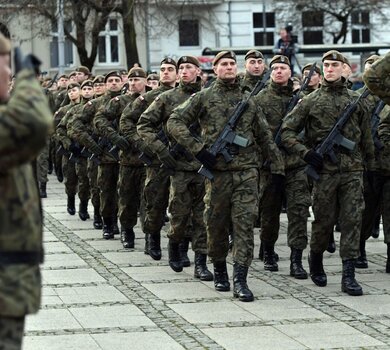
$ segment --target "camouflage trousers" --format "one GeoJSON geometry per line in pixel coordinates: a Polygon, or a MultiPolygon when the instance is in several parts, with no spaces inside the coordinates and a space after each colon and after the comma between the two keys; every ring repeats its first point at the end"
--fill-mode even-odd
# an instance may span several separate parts
{"type": "Polygon", "coordinates": [[[91,202],[95,209],[96,208],[100,208],[100,190],[98,186],[98,165],[93,162],[88,160],[88,163],[87,168],[89,181],[90,189],[90,194],[91,202]]]}
{"type": "Polygon", "coordinates": [[[233,250],[232,248],[233,261],[246,266],[250,266],[253,258],[254,241],[253,228],[255,219],[257,215],[258,191],[258,169],[253,168],[241,171],[227,171],[223,172],[213,171],[214,181],[205,180],[205,195],[204,199],[205,205],[204,219],[206,224],[208,254],[213,262],[224,261],[228,255],[229,245],[229,233],[230,223],[232,226],[234,237],[233,250]]]}
{"type": "Polygon", "coordinates": [[[312,233],[310,243],[310,249],[317,253],[321,253],[325,251],[328,245],[330,235],[336,222],[338,213],[341,232],[340,245],[340,257],[344,260],[357,258],[359,254],[359,246],[362,215],[364,209],[363,186],[363,179],[362,172],[348,172],[350,173],[326,174],[322,174],[319,180],[314,182],[313,193],[313,206],[314,220],[312,223],[312,233]]]}
{"type": "Polygon", "coordinates": [[[117,187],[119,172],[119,163],[101,163],[98,167],[98,185],[100,189],[100,213],[103,218],[107,218],[116,217],[118,210],[118,198],[117,187]]]}
{"type": "Polygon", "coordinates": [[[68,196],[75,196],[77,192],[80,200],[88,200],[90,197],[90,193],[89,182],[87,172],[87,159],[81,157],[76,163],[69,161],[68,156],[63,156],[62,164],[63,168],[65,191],[68,196]]]}
{"type": "Polygon", "coordinates": [[[62,158],[62,170],[64,178],[65,191],[68,196],[75,196],[77,192],[77,180],[76,167],[74,162],[68,160],[69,156],[65,154],[62,158]]]}
{"type": "Polygon", "coordinates": [[[60,146],[60,145],[59,141],[55,139],[53,142],[54,142],[54,149],[53,153],[54,153],[53,163],[56,174],[58,174],[60,173],[62,168],[63,168],[62,164],[62,160],[63,156],[58,152],[57,151],[60,146]]]}
{"type": "Polygon", "coordinates": [[[78,195],[81,201],[82,200],[89,200],[90,198],[90,188],[88,174],[88,170],[87,168],[88,162],[87,158],[82,157],[81,156],[75,166],[76,173],[77,177],[78,187],[78,195]]]}
{"type": "Polygon", "coordinates": [[[25,321],[25,317],[17,317],[19,318],[0,316],[0,350],[20,350],[22,347],[22,341],[25,321]]]}
{"type": "Polygon", "coordinates": [[[163,225],[168,202],[170,181],[170,171],[164,168],[148,167],[146,170],[146,177],[144,190],[145,212],[145,217],[143,227],[144,233],[149,234],[156,234],[160,232],[163,225]]]}
{"type": "Polygon", "coordinates": [[[284,191],[276,192],[271,183],[271,174],[268,172],[261,173],[261,183],[264,188],[260,201],[261,213],[261,231],[260,240],[270,245],[274,245],[278,238],[280,223],[280,215],[284,197],[286,195],[288,224],[287,235],[288,247],[303,250],[307,247],[308,238],[307,233],[307,219],[309,215],[309,208],[311,204],[311,198],[309,186],[306,173],[304,172],[304,168],[299,168],[290,171],[286,171],[286,181],[284,191]]]}
{"type": "Polygon", "coordinates": [[[37,160],[37,176],[38,182],[44,183],[48,182],[48,178],[49,158],[49,140],[47,140],[46,146],[42,149],[41,153],[38,155],[37,160]]]}
{"type": "Polygon", "coordinates": [[[119,174],[118,193],[119,191],[119,205],[118,203],[119,210],[119,218],[122,229],[131,229],[136,225],[138,211],[141,215],[141,223],[143,220],[144,212],[143,195],[143,191],[146,175],[146,171],[144,167],[134,167],[126,165],[120,165],[119,174]]]}
{"type": "Polygon", "coordinates": [[[203,198],[205,193],[204,186],[204,178],[196,172],[192,172],[176,171],[171,178],[169,201],[170,227],[168,236],[172,241],[181,242],[184,238],[188,237],[188,229],[191,233],[192,250],[203,254],[207,254],[207,238],[206,229],[203,218],[204,206],[203,198]]]}

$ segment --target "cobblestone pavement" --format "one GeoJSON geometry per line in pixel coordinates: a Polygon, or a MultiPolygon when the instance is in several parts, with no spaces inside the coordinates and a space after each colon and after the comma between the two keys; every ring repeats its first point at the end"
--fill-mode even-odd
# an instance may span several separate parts
{"type": "MultiPolygon", "coordinates": [[[[23,350],[81,349],[85,350],[106,349],[120,350],[125,349],[261,349],[390,349],[390,275],[385,273],[386,251],[382,231],[379,239],[370,239],[367,244],[369,269],[357,271],[357,279],[364,287],[363,297],[350,297],[340,291],[341,263],[338,254],[325,254],[324,264],[328,277],[328,286],[324,288],[315,287],[311,280],[295,280],[289,276],[289,250],[286,245],[286,216],[282,213],[282,227],[276,250],[280,255],[279,272],[265,272],[261,261],[256,258],[251,268],[248,284],[255,295],[255,301],[251,303],[242,303],[233,298],[232,292],[225,293],[214,291],[213,282],[201,282],[193,278],[193,265],[180,273],[174,272],[168,267],[165,231],[162,239],[163,257],[161,261],[154,261],[143,253],[143,235],[138,225],[136,231],[136,247],[131,250],[124,250],[117,235],[114,240],[107,241],[102,239],[101,231],[93,229],[91,220],[83,222],[77,217],[68,215],[65,207],[66,201],[63,186],[51,175],[48,187],[48,198],[44,200],[45,223],[44,234],[46,258],[43,268],[43,291],[42,310],[36,315],[28,316],[23,350]]],[[[259,245],[258,229],[256,229],[256,253],[259,245]]],[[[232,265],[230,259],[229,268],[232,277],[232,265]]],[[[304,264],[307,269],[306,258],[304,264]]]]}

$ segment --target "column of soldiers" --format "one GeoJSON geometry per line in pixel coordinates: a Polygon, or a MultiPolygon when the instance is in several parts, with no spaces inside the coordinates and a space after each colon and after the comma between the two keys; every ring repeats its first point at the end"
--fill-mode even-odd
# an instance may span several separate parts
{"type": "MultiPolygon", "coordinates": [[[[214,58],[213,67],[216,79],[208,88],[202,88],[200,63],[194,56],[183,56],[176,62],[168,57],[161,61],[158,86],[150,83],[156,76],[147,76],[142,68],[132,68],[123,80],[124,72],[116,71],[82,82],[89,74],[83,66],[74,72],[66,87],[57,92],[54,105],[59,107],[53,115],[57,130],[56,145],[64,148],[61,164],[62,173],[56,164],[54,170],[65,177],[68,214],[75,215],[75,196],[78,191],[80,200],[79,215],[82,220],[89,219],[88,202],[90,198],[94,209],[93,224],[96,229],[103,229],[103,239],[111,239],[119,232],[124,249],[134,248],[134,227],[139,216],[145,239],[145,253],[155,260],[161,260],[161,231],[168,215],[170,221],[168,251],[169,266],[178,273],[190,264],[187,253],[190,244],[195,253],[194,277],[206,281],[213,280],[217,291],[231,290],[225,261],[229,250],[229,234],[233,233],[232,253],[233,261],[233,295],[243,301],[252,301],[254,297],[247,284],[248,269],[253,258],[254,241],[253,227],[259,216],[261,248],[259,252],[266,271],[278,271],[278,256],[274,249],[278,236],[280,215],[285,198],[288,221],[287,240],[290,250],[290,276],[304,280],[309,277],[303,265],[303,253],[308,244],[307,221],[311,204],[314,212],[309,255],[310,277],[317,286],[326,286],[327,278],[323,265],[323,254],[332,242],[334,224],[339,220],[341,233],[340,254],[342,261],[342,290],[352,296],[364,293],[355,278],[355,269],[368,267],[365,245],[381,205],[384,213],[388,210],[383,200],[389,168],[386,153],[386,124],[389,114],[389,106],[378,110],[381,98],[372,95],[358,102],[341,133],[357,146],[351,151],[337,145],[334,159],[317,151],[317,147],[329,133],[343,109],[356,99],[364,91],[352,92],[344,75],[348,61],[342,54],[333,50],[322,55],[322,67],[310,63],[302,68],[302,76],[311,75],[305,90],[293,87],[289,59],[281,55],[273,56],[267,68],[263,55],[258,50],[250,50],[245,57],[245,74],[239,78],[235,52],[223,51],[214,58]],[[236,133],[248,143],[244,146],[231,143],[225,150],[231,159],[227,161],[221,153],[212,152],[213,144],[236,108],[263,78],[269,68],[271,77],[265,88],[249,100],[247,108],[234,127],[236,133]],[[212,172],[213,180],[204,177],[197,172],[202,167],[212,172]],[[373,130],[371,125],[375,113],[380,116],[379,129],[373,130]],[[320,176],[314,180],[307,176],[308,165],[320,176]],[[207,267],[207,255],[213,264],[213,274],[207,267]],[[381,147],[374,147],[373,137],[381,141],[381,147]],[[291,104],[295,94],[300,98],[296,106],[291,104]]],[[[385,241],[388,244],[387,219],[384,215],[385,241]]],[[[366,69],[379,57],[368,58],[366,69]]],[[[58,85],[63,86],[66,77],[61,76],[58,85]]],[[[390,249],[386,271],[390,272],[390,249]]],[[[378,84],[372,77],[369,83],[378,84]]]]}

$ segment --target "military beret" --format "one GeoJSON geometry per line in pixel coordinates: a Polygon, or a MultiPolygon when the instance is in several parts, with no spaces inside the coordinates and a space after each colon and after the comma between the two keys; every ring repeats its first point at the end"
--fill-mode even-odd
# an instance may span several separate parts
{"type": "Polygon", "coordinates": [[[79,66],[76,70],[76,72],[81,72],[87,75],[90,75],[90,70],[85,66],[79,66]]]}
{"type": "Polygon", "coordinates": [[[328,60],[339,61],[345,63],[345,56],[340,53],[339,51],[335,50],[330,50],[323,54],[322,61],[323,62],[325,61],[323,60],[328,60]]]}
{"type": "Polygon", "coordinates": [[[127,75],[128,73],[128,71],[124,69],[122,69],[121,71],[120,69],[120,74],[123,75],[127,75]]]}
{"type": "Polygon", "coordinates": [[[380,56],[378,55],[374,55],[376,54],[369,56],[364,62],[364,64],[368,63],[371,64],[378,60],[379,58],[380,60],[380,56]]]}
{"type": "Polygon", "coordinates": [[[121,79],[121,76],[120,71],[116,70],[114,70],[109,72],[105,75],[104,80],[104,82],[107,82],[107,79],[110,77],[117,77],[121,79]]]}
{"type": "Polygon", "coordinates": [[[93,84],[102,83],[106,82],[105,81],[105,79],[103,75],[97,75],[93,80],[93,84]]]}
{"type": "Polygon", "coordinates": [[[137,77],[142,78],[146,78],[147,76],[146,72],[141,68],[137,67],[132,67],[134,68],[131,68],[128,74],[128,78],[132,78],[137,77]]]}
{"type": "Polygon", "coordinates": [[[275,55],[271,60],[269,64],[269,65],[271,68],[273,64],[278,63],[282,63],[290,66],[290,62],[288,58],[289,57],[287,57],[283,55],[275,55]]]}
{"type": "Polygon", "coordinates": [[[84,80],[86,81],[83,81],[81,85],[81,89],[86,86],[93,87],[93,81],[89,80],[84,80]]]}
{"type": "Polygon", "coordinates": [[[178,68],[181,64],[186,63],[190,63],[198,67],[200,66],[200,62],[199,61],[196,57],[192,56],[184,56],[180,57],[177,63],[178,68]]]}
{"type": "Polygon", "coordinates": [[[63,74],[59,76],[57,80],[62,79],[60,78],[68,79],[68,76],[65,74],[63,74]]]}
{"type": "Polygon", "coordinates": [[[167,57],[165,58],[161,61],[160,65],[165,64],[169,64],[174,65],[177,70],[177,63],[171,58],[167,57]]]}
{"type": "Polygon", "coordinates": [[[215,57],[213,61],[213,66],[214,66],[223,58],[229,58],[234,60],[235,62],[236,60],[236,53],[235,55],[234,51],[220,51],[215,57]]]}
{"type": "Polygon", "coordinates": [[[352,68],[351,65],[350,61],[349,60],[346,56],[342,55],[344,56],[344,63],[346,64],[351,68],[352,68]]]}
{"type": "Polygon", "coordinates": [[[80,88],[80,85],[77,83],[71,83],[67,85],[67,90],[70,90],[76,87],[80,88]]]}
{"type": "Polygon", "coordinates": [[[259,58],[264,59],[264,57],[262,53],[260,51],[252,49],[247,52],[245,56],[245,60],[246,60],[250,58],[254,58],[259,59],[259,58]]]}
{"type": "Polygon", "coordinates": [[[73,72],[69,73],[68,77],[70,78],[71,77],[76,75],[76,71],[71,71],[73,72]]]}
{"type": "Polygon", "coordinates": [[[147,81],[152,80],[159,80],[159,75],[154,73],[152,73],[147,76],[147,81]]]}
{"type": "Polygon", "coordinates": [[[11,43],[9,39],[4,36],[4,35],[0,33],[0,55],[5,55],[9,53],[10,53],[11,49],[11,43]]]}
{"type": "MultiPolygon", "coordinates": [[[[303,67],[301,72],[303,73],[305,70],[309,70],[311,69],[313,65],[312,63],[309,63],[307,64],[303,67]]],[[[316,65],[314,69],[314,71],[318,73],[319,74],[321,74],[321,69],[320,67],[316,65]]]]}

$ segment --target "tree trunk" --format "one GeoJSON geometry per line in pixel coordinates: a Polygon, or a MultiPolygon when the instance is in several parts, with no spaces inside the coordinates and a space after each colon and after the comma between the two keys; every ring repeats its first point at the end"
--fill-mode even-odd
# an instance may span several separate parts
{"type": "Polygon", "coordinates": [[[133,67],[134,63],[139,63],[139,59],[137,46],[136,35],[134,20],[134,0],[122,0],[122,8],[123,26],[126,55],[127,68],[129,69],[133,67]]]}

